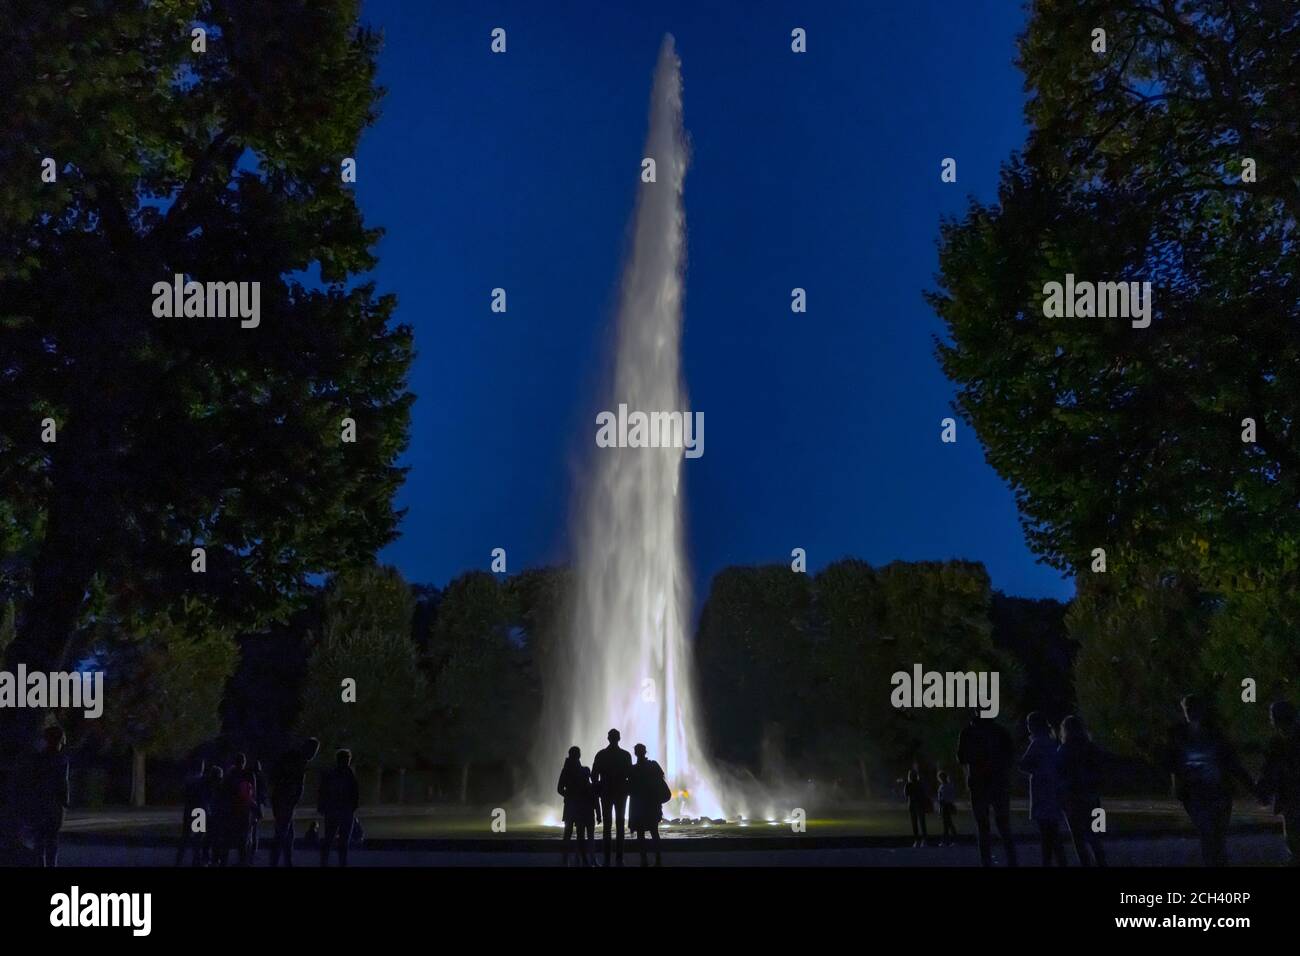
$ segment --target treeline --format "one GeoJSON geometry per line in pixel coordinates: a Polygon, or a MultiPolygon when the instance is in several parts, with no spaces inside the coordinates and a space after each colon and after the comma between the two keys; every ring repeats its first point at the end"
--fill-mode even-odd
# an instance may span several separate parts
{"type": "MultiPolygon", "coordinates": [[[[1054,721],[1079,712],[1123,773],[1112,785],[1125,789],[1157,788],[1156,751],[1188,690],[1205,694],[1247,754],[1266,733],[1267,702],[1287,695],[1294,668],[1285,639],[1299,622],[1273,591],[1225,599],[1191,589],[1172,576],[1120,593],[1101,593],[1091,580],[1072,603],[1011,597],[993,590],[983,565],[965,561],[870,564],[845,558],[812,575],[782,565],[726,568],[713,579],[694,637],[704,736],[715,761],[771,784],[811,779],[842,799],[881,795],[911,765],[948,767],[963,714],[950,708],[898,708],[890,701],[896,671],[998,672],[999,718],[1021,737],[1025,714],[1038,709],[1054,721]],[[1256,662],[1253,701],[1243,690],[1243,662],[1256,662]],[[1282,652],[1271,667],[1257,664],[1268,647],[1282,652]]],[[[288,622],[241,636],[180,618],[136,623],[106,615],[92,626],[83,666],[105,670],[107,705],[97,721],[65,713],[80,769],[99,768],[92,794],[106,802],[173,800],[183,766],[197,755],[224,760],[238,750],[265,761],[305,734],[320,737],[325,748],[353,748],[369,801],[477,802],[519,792],[532,753],[551,651],[562,635],[572,578],[566,568],[535,569],[510,577],[468,572],[441,589],[407,583],[395,569],[377,566],[333,575],[288,622]],[[158,785],[145,789],[152,765],[158,785]]],[[[13,602],[0,607],[0,653],[14,632],[13,602]]]]}
{"type": "Polygon", "coordinates": [[[1074,650],[1063,629],[1065,607],[1057,601],[1010,598],[993,591],[983,565],[964,561],[895,563],[878,568],[850,558],[830,565],[816,575],[794,574],[784,565],[729,568],[715,577],[698,626],[697,655],[708,734],[716,756],[769,782],[806,777],[824,781],[843,796],[878,795],[912,764],[949,764],[964,714],[951,709],[895,708],[891,702],[892,674],[921,665],[925,671],[999,672],[1000,720],[1015,720],[1038,708],[1058,719],[1074,707],[1070,669],[1074,650]]]}

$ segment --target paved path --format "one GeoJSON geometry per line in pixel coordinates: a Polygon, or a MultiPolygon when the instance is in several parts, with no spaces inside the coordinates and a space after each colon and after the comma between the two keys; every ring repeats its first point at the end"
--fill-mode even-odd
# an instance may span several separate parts
{"type": "MultiPolygon", "coordinates": [[[[665,854],[665,866],[820,866],[877,867],[978,866],[978,857],[973,846],[910,848],[738,850],[692,850],[675,841],[665,854]]],[[[558,840],[555,853],[502,851],[494,852],[456,852],[409,850],[354,850],[349,859],[354,866],[420,867],[485,866],[559,866],[558,840]]],[[[1147,866],[1198,866],[1199,848],[1195,838],[1165,837],[1152,839],[1119,839],[1108,842],[1107,851],[1112,865],[1147,866]]],[[[171,866],[175,851],[164,847],[124,847],[96,844],[63,846],[59,862],[66,866],[171,866]]],[[[1231,838],[1229,848],[1230,859],[1234,865],[1282,865],[1286,860],[1280,834],[1247,834],[1231,838]]],[[[1038,866],[1040,855],[1035,841],[1018,844],[1022,865],[1038,866]]],[[[315,866],[318,856],[307,849],[294,852],[300,865],[315,866]]],[[[257,863],[265,867],[267,859],[264,848],[257,863]]],[[[631,852],[627,862],[635,866],[638,858],[631,852]]]]}

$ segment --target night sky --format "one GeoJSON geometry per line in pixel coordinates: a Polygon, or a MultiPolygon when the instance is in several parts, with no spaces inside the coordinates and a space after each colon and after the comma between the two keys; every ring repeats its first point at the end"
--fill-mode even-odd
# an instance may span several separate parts
{"type": "Polygon", "coordinates": [[[872,561],[965,558],[985,562],[996,588],[1017,595],[1069,597],[1074,585],[1036,560],[1025,546],[1011,492],[986,464],[977,438],[962,424],[955,446],[938,439],[954,393],[933,356],[932,336],[942,329],[921,296],[933,284],[939,219],[994,195],[999,165],[1024,139],[1022,78],[1012,63],[1025,13],[1011,0],[787,4],[650,3],[437,3],[372,0],[363,17],[386,35],[379,82],[388,89],[378,124],[364,135],[358,157],[358,195],[368,222],[385,228],[376,280],[399,297],[398,319],[414,326],[419,354],[411,379],[415,403],[402,538],[380,555],[413,581],[441,585],[464,570],[488,568],[493,547],[507,548],[510,572],[567,560],[573,480],[592,446],[623,254],[639,176],[652,72],[663,33],[674,33],[683,69],[685,121],[694,152],[685,195],[688,237],[684,364],[692,408],[705,412],[705,455],[685,463],[689,545],[700,600],[712,575],[729,564],[788,563],[792,547],[806,548],[811,572],[845,555],[872,561]],[[808,313],[792,314],[789,295],[796,285],[808,290],[808,313]],[[808,53],[791,53],[790,30],[807,29],[808,53]],[[507,314],[490,312],[491,289],[507,289],[507,314]],[[958,160],[958,183],[940,182],[940,161],[958,160]],[[508,53],[490,53],[490,32],[507,30],[508,53]]]}

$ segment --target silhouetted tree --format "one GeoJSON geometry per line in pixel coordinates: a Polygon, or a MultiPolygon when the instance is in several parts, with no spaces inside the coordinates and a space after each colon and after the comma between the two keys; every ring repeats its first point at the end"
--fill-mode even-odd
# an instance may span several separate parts
{"type": "Polygon", "coordinates": [[[328,753],[343,746],[352,750],[357,766],[369,768],[373,775],[374,803],[380,800],[384,767],[406,764],[420,753],[426,734],[431,699],[410,631],[415,598],[399,573],[391,567],[372,567],[340,574],[332,578],[324,593],[323,632],[309,659],[298,726],[301,736],[317,736],[328,753]]]}
{"type": "Polygon", "coordinates": [[[130,752],[132,761],[131,804],[138,807],[146,803],[146,774],[148,757],[178,759],[206,740],[215,737],[220,729],[219,711],[224,689],[237,664],[238,649],[230,633],[211,627],[204,614],[197,614],[190,620],[182,613],[99,626],[84,668],[105,672],[103,716],[82,722],[83,733],[130,752]]]}
{"type": "MultiPolygon", "coordinates": [[[[408,438],[410,329],[389,324],[396,300],[357,280],[373,267],[377,230],[366,227],[338,167],[375,115],[377,36],[358,24],[358,0],[284,4],[239,1],[52,4],[18,1],[0,12],[0,84],[6,103],[0,129],[0,382],[0,534],[8,552],[30,556],[13,574],[25,592],[6,662],[57,671],[71,659],[94,578],[131,614],[169,610],[181,595],[212,605],[223,623],[250,627],[284,613],[313,575],[364,561],[393,538],[398,517],[391,503],[404,471],[394,465],[408,438]],[[260,281],[260,326],[241,329],[239,319],[155,318],[152,287],[177,273],[201,281],[260,281]],[[191,573],[193,547],[206,548],[206,573],[191,573]],[[339,440],[345,416],[356,420],[356,443],[339,440]],[[206,28],[206,52],[194,52],[190,28],[206,28]],[[52,158],[57,181],[42,181],[42,158],[52,158]],[[57,427],[57,441],[41,441],[45,417],[57,427]]],[[[0,743],[14,744],[34,731],[39,712],[8,708],[0,713],[0,743]]]]}
{"type": "Polygon", "coordinates": [[[478,763],[499,763],[514,769],[527,755],[533,743],[536,717],[536,683],[531,680],[526,647],[514,625],[515,613],[508,591],[488,572],[468,572],[449,583],[442,596],[433,640],[434,698],[444,717],[437,745],[441,752],[455,760],[460,769],[459,799],[463,803],[468,801],[471,767],[478,763]]]}
{"type": "Polygon", "coordinates": [[[1293,168],[1300,140],[1295,114],[1300,107],[1300,6],[1268,0],[1098,0],[1036,3],[1019,47],[1028,90],[1029,138],[1022,155],[1005,165],[996,205],[978,205],[942,227],[938,291],[929,297],[952,338],[937,347],[945,371],[958,385],[957,407],[984,444],[989,461],[1015,490],[1030,546],[1056,568],[1090,574],[1093,548],[1107,549],[1107,573],[1143,581],[1169,570],[1196,574],[1215,589],[1292,583],[1300,563],[1300,286],[1295,248],[1300,189],[1293,168]],[[1150,280],[1155,307],[1150,328],[1134,329],[1127,320],[1045,318],[1041,287],[1070,273],[1089,281],[1150,280]],[[1095,26],[1107,30],[1107,51],[1093,53],[1089,38],[1095,26]],[[1257,422],[1256,442],[1241,441],[1245,417],[1257,422]],[[1243,175],[1245,158],[1257,164],[1256,182],[1243,175]]]}

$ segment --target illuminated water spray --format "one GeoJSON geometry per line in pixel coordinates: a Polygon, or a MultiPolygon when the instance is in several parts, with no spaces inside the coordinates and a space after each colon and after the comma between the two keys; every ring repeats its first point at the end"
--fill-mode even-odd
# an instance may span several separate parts
{"type": "MultiPolygon", "coordinates": [[[[665,816],[724,816],[721,800],[700,744],[700,717],[694,701],[691,650],[686,634],[689,593],[680,486],[683,449],[631,447],[597,449],[578,513],[574,615],[548,688],[542,741],[554,771],[568,746],[578,744],[588,765],[611,727],[620,729],[625,750],[641,742],[664,767],[676,796],[665,809],[665,816]]],[[[685,226],[682,193],[688,158],[682,122],[681,67],[670,35],[663,42],[655,72],[645,156],[655,160],[656,182],[640,184],[630,253],[621,283],[612,389],[604,409],[615,410],[621,402],[646,413],[688,410],[680,367],[685,226]]]]}

